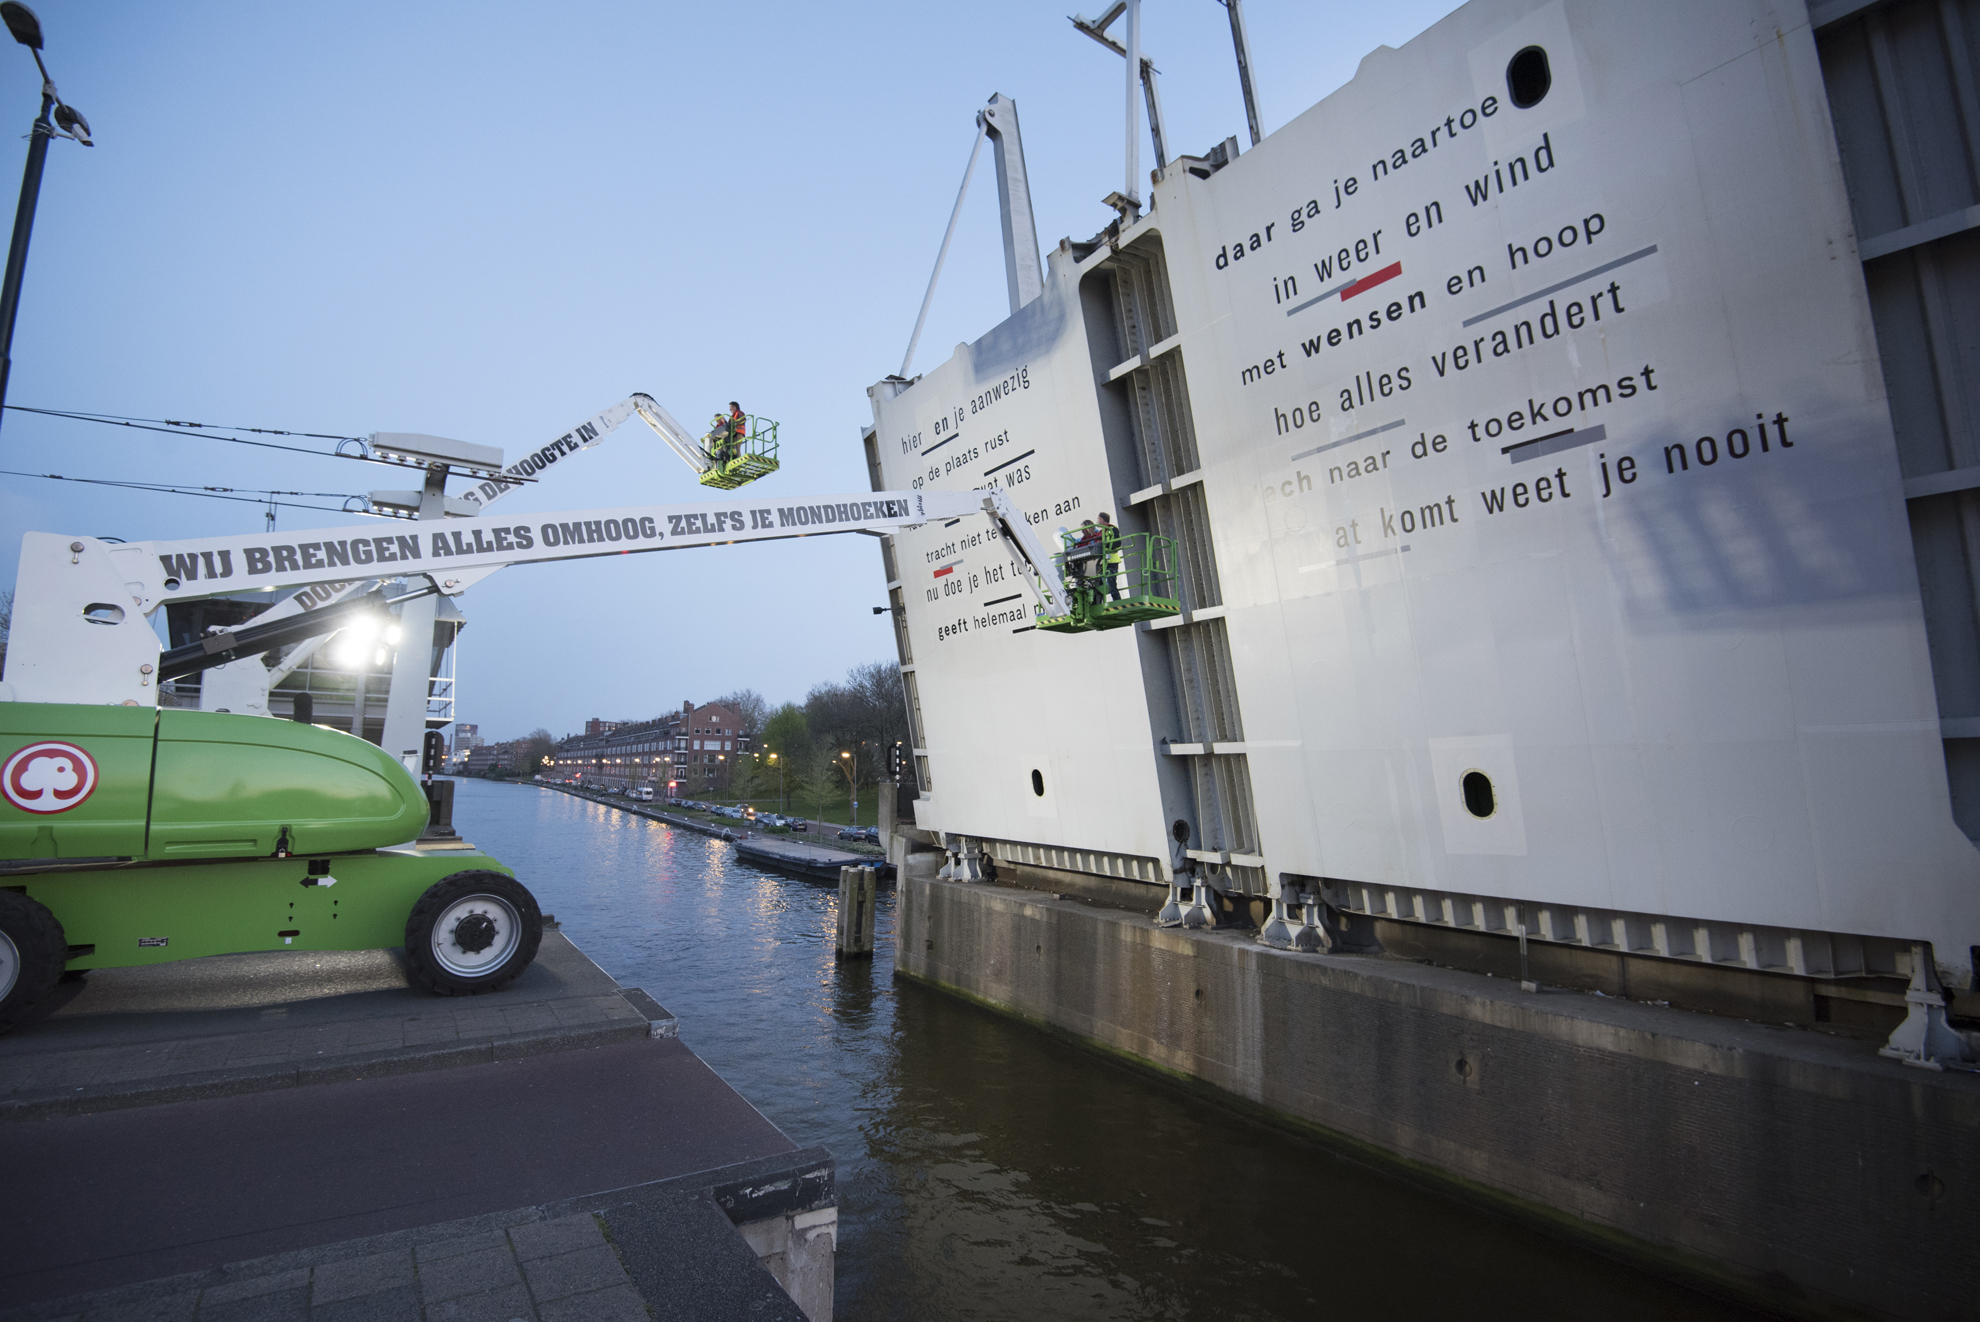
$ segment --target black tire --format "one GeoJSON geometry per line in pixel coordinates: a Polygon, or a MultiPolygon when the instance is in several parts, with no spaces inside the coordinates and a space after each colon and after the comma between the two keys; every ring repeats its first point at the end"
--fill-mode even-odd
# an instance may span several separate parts
{"type": "Polygon", "coordinates": [[[62,977],[68,957],[66,940],[62,925],[44,905],[18,892],[0,889],[0,1034],[30,1018],[62,977]]]}
{"type": "Polygon", "coordinates": [[[529,889],[506,874],[485,869],[455,873],[434,884],[413,907],[407,920],[405,948],[415,980],[439,995],[475,995],[507,986],[534,960],[542,937],[542,915],[529,889]]]}

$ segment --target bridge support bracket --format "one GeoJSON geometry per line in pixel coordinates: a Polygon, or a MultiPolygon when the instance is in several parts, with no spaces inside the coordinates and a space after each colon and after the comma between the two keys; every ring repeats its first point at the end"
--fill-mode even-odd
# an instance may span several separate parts
{"type": "Polygon", "coordinates": [[[1907,1065],[1934,1070],[1955,1069],[1980,1070],[1980,1055],[1968,1035],[1953,1028],[1946,1020],[1944,996],[1937,979],[1929,946],[1914,943],[1911,948],[1911,980],[1906,996],[1908,1014],[1878,1053],[1907,1065]]]}

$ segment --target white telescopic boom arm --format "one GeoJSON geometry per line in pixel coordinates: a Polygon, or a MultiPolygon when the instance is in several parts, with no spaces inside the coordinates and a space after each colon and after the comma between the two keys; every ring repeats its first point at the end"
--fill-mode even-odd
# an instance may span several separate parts
{"type": "MultiPolygon", "coordinates": [[[[707,472],[713,463],[699,443],[664,407],[647,394],[637,393],[571,429],[556,440],[508,466],[504,471],[519,477],[535,476],[567,456],[600,444],[613,430],[636,413],[697,474],[707,472]]],[[[488,479],[462,493],[461,499],[482,510],[523,483],[488,479]]]]}
{"type": "MultiPolygon", "coordinates": [[[[706,472],[712,462],[691,435],[656,400],[638,393],[571,429],[560,438],[508,467],[505,471],[529,479],[566,456],[597,445],[631,415],[637,412],[666,444],[697,473],[706,472]]],[[[201,709],[265,715],[268,709],[268,691],[318,650],[328,639],[328,634],[308,639],[289,648],[281,666],[270,669],[256,655],[207,671],[201,686],[201,709]]],[[[377,579],[360,579],[343,586],[335,599],[323,596],[323,589],[290,597],[255,618],[257,624],[271,623],[302,610],[322,607],[374,587],[377,579]]],[[[480,514],[494,501],[525,483],[486,479],[459,498],[467,514],[480,514]]]]}
{"type": "Polygon", "coordinates": [[[919,524],[988,515],[1036,599],[1052,614],[1062,612],[1066,594],[1060,575],[1022,516],[998,488],[973,491],[877,492],[798,499],[738,498],[716,503],[611,508],[524,515],[504,524],[490,519],[281,533],[123,544],[43,533],[24,534],[5,678],[18,701],[155,704],[160,644],[146,617],[165,602],[368,578],[427,577],[442,594],[455,595],[508,565],[851,532],[888,533],[919,524]]]}
{"type": "MultiPolygon", "coordinates": [[[[595,446],[636,411],[691,468],[704,473],[711,464],[705,453],[664,407],[645,394],[636,394],[569,430],[562,437],[504,470],[528,479],[567,455],[595,446]]],[[[268,690],[311,656],[329,638],[327,634],[293,645],[280,666],[270,669],[253,656],[209,671],[201,687],[201,709],[266,714],[268,690]]],[[[371,589],[378,580],[366,577],[342,585],[333,598],[320,591],[289,597],[256,617],[256,624],[271,623],[306,609],[316,609],[371,589]]],[[[484,480],[460,498],[472,515],[524,483],[484,480]]]]}

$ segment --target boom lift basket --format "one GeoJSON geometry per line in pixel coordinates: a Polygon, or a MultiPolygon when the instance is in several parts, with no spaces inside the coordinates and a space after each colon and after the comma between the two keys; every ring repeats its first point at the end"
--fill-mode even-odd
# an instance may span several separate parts
{"type": "Polygon", "coordinates": [[[1111,536],[1096,544],[1080,547],[1071,533],[1064,536],[1065,549],[1053,558],[1070,595],[1065,614],[1051,615],[1037,607],[1036,627],[1043,631],[1066,633],[1105,630],[1180,614],[1173,539],[1146,532],[1111,536]]]}
{"type": "MultiPolygon", "coordinates": [[[[745,434],[737,444],[733,457],[718,461],[711,449],[709,456],[712,467],[698,478],[701,485],[726,490],[732,490],[776,471],[779,467],[776,421],[748,414],[745,434]]],[[[704,446],[713,445],[712,438],[704,438],[704,446]]]]}

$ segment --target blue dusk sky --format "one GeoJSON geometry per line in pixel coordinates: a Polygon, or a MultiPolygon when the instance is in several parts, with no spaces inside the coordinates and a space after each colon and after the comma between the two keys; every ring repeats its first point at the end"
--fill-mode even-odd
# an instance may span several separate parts
{"type": "MultiPolygon", "coordinates": [[[[526,453],[636,390],[651,393],[692,427],[731,398],[780,422],[784,468],[760,489],[793,496],[865,489],[859,430],[872,422],[865,387],[899,366],[974,134],[974,111],[997,91],[1018,103],[1041,243],[1091,236],[1111,218],[1100,199],[1122,185],[1123,61],[1071,28],[1065,0],[993,4],[150,4],[38,0],[51,74],[95,128],[97,147],[52,144],[16,332],[9,404],[330,433],[428,432],[526,453]]],[[[746,686],[777,702],[893,652],[877,545],[863,537],[836,537],[508,569],[463,597],[460,715],[494,738],[578,729],[585,717],[635,718],[746,686]]],[[[401,474],[368,465],[9,412],[0,428],[0,469],[141,481],[348,493],[406,485],[401,474]]],[[[1265,130],[1271,132],[1348,80],[1367,51],[1404,43],[1455,7],[1449,0],[1397,0],[1381,5],[1252,0],[1246,9],[1265,130]]],[[[22,531],[149,539],[257,532],[260,506],[0,476],[0,583],[12,583],[22,531]]],[[[1143,44],[1158,64],[1172,152],[1199,153],[1245,127],[1225,9],[1214,0],[1146,0],[1143,44]]],[[[925,371],[1008,315],[993,169],[985,153],[915,363],[925,371]]],[[[636,422],[502,505],[504,513],[702,499],[691,473],[636,422]]],[[[25,48],[0,46],[1,189],[11,202],[36,104],[37,73],[25,48]]],[[[363,517],[283,508],[282,530],[370,523],[363,517]]]]}

